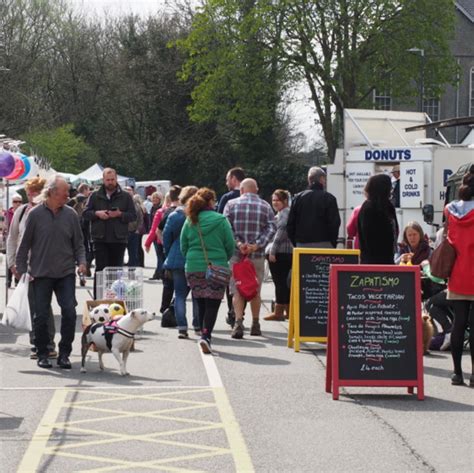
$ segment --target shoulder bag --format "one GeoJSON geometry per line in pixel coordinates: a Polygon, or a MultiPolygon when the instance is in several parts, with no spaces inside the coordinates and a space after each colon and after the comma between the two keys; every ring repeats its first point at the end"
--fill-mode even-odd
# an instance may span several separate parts
{"type": "Polygon", "coordinates": [[[438,278],[445,279],[449,278],[456,259],[456,252],[454,247],[450,244],[447,236],[448,230],[448,223],[449,217],[448,215],[444,227],[443,236],[443,240],[441,243],[433,252],[430,259],[430,270],[432,275],[438,278]]]}
{"type": "Polygon", "coordinates": [[[206,275],[206,279],[212,283],[216,285],[223,286],[228,286],[230,279],[231,275],[231,271],[229,268],[222,266],[214,265],[209,261],[207,252],[202,234],[199,223],[197,223],[197,228],[200,239],[201,245],[207,265],[206,275]]]}

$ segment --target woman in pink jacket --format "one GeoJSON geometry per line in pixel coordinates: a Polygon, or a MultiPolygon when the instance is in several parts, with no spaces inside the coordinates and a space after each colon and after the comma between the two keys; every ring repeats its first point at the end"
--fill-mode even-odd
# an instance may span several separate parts
{"type": "Polygon", "coordinates": [[[164,258],[165,260],[163,246],[161,238],[161,232],[159,231],[158,226],[171,202],[169,194],[168,192],[165,197],[163,206],[156,211],[153,218],[152,225],[145,243],[145,251],[148,253],[152,244],[154,246],[157,258],[157,266],[151,280],[155,280],[162,279],[163,268],[164,258]]]}

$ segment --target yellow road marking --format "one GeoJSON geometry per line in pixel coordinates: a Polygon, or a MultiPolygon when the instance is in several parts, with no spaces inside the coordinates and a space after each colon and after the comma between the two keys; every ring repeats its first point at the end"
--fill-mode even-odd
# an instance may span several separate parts
{"type": "Polygon", "coordinates": [[[234,415],[233,410],[227,396],[225,389],[221,387],[214,388],[214,393],[218,409],[232,453],[237,472],[254,472],[254,468],[238,423],[234,415]]]}
{"type": "Polygon", "coordinates": [[[65,401],[68,391],[61,389],[57,389],[54,393],[50,402],[43,416],[19,466],[18,471],[22,473],[32,472],[36,472],[53,429],[53,424],[56,420],[65,401]]]}

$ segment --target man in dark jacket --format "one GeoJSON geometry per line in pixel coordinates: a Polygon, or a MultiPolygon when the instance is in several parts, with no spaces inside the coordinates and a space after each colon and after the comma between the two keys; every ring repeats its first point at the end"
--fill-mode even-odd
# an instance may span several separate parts
{"type": "Polygon", "coordinates": [[[218,205],[218,212],[222,214],[227,203],[230,200],[240,197],[240,183],[246,178],[245,173],[243,169],[239,167],[234,167],[227,172],[226,177],[226,184],[229,191],[221,196],[218,205]]]}
{"type": "MultiPolygon", "coordinates": [[[[111,168],[104,168],[103,173],[103,184],[98,190],[91,194],[82,218],[91,222],[91,236],[93,243],[96,266],[95,274],[109,266],[123,266],[124,253],[128,242],[128,224],[137,219],[134,203],[130,194],[122,190],[117,181],[117,172],[111,168]]],[[[94,277],[94,298],[96,298],[96,277],[94,277]]]]}
{"type": "Polygon", "coordinates": [[[326,174],[320,167],[311,167],[308,172],[308,179],[309,189],[299,193],[294,198],[290,210],[287,227],[288,236],[295,247],[335,248],[337,242],[339,227],[341,222],[336,199],[333,195],[325,191],[326,179],[326,174]]]}

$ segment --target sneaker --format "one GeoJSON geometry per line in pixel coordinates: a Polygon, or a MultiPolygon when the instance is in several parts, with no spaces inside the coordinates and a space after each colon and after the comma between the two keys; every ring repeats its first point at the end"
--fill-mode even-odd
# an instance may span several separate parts
{"type": "Polygon", "coordinates": [[[254,320],[251,326],[250,333],[251,336],[260,336],[262,335],[260,327],[260,324],[258,320],[254,320]]]}
{"type": "Polygon", "coordinates": [[[179,330],[178,338],[181,339],[188,339],[189,337],[188,332],[185,330],[179,330]]]}
{"type": "Polygon", "coordinates": [[[48,359],[47,357],[42,357],[38,359],[37,363],[38,367],[47,369],[52,368],[52,364],[51,363],[48,359]]]}
{"type": "Polygon", "coordinates": [[[442,344],[441,343],[440,350],[442,351],[446,351],[450,349],[450,343],[451,333],[446,333],[442,344]]]}
{"type": "Polygon", "coordinates": [[[235,339],[243,339],[244,329],[242,321],[237,321],[236,319],[231,335],[231,337],[235,339]]]}
{"type": "Polygon", "coordinates": [[[48,358],[53,359],[58,357],[58,353],[54,350],[51,350],[48,354],[48,358]]]}
{"type": "Polygon", "coordinates": [[[71,369],[72,367],[71,363],[68,356],[64,355],[60,355],[58,358],[57,362],[57,366],[62,369],[71,369]]]}
{"type": "Polygon", "coordinates": [[[201,350],[203,354],[212,354],[211,346],[210,341],[206,338],[201,338],[199,341],[199,343],[201,350]]]}
{"type": "Polygon", "coordinates": [[[458,374],[454,373],[453,374],[451,377],[451,384],[454,385],[463,385],[464,383],[463,377],[462,374],[458,374]]]}
{"type": "Polygon", "coordinates": [[[195,335],[200,337],[202,334],[202,332],[200,328],[196,327],[195,326],[194,331],[195,335]]]}

